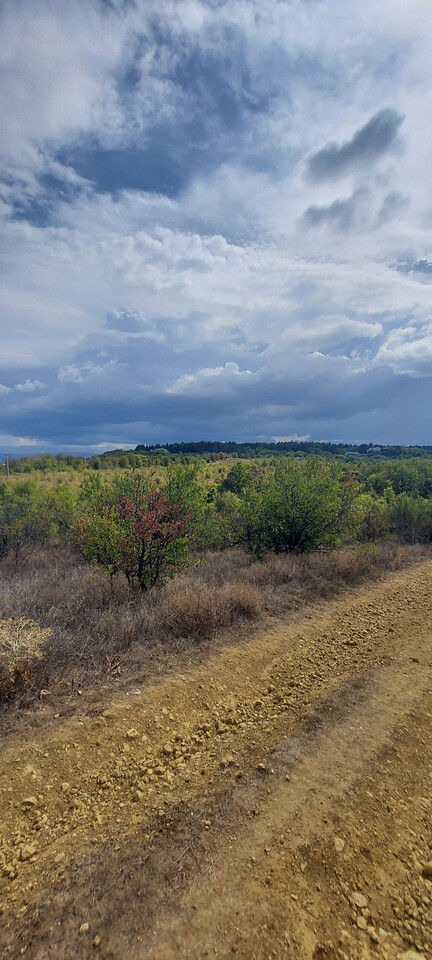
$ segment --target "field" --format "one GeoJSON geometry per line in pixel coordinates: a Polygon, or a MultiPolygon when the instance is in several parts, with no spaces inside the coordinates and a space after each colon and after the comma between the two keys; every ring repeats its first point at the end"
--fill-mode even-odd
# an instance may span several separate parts
{"type": "Polygon", "coordinates": [[[231,463],[160,465],[157,477],[138,471],[107,471],[101,483],[73,473],[72,484],[58,476],[10,477],[1,497],[4,548],[0,566],[0,730],[3,746],[0,762],[0,949],[4,958],[195,960],[211,956],[261,960],[271,957],[304,960],[361,960],[372,955],[390,960],[432,955],[432,834],[430,825],[432,581],[428,494],[429,468],[384,466],[361,476],[357,466],[324,464],[314,459],[305,464],[231,463]],[[145,571],[134,564],[149,551],[145,571]]]}

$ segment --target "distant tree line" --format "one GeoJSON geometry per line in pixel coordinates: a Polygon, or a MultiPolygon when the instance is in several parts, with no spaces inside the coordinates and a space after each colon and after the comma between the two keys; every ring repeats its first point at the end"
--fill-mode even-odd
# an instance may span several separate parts
{"type": "Polygon", "coordinates": [[[249,459],[265,457],[269,455],[292,453],[303,454],[304,456],[330,454],[334,456],[344,456],[348,454],[357,454],[361,456],[380,456],[392,458],[406,458],[432,456],[432,446],[405,446],[399,445],[385,446],[378,446],[372,443],[352,444],[306,441],[255,442],[245,443],[210,441],[170,443],[162,445],[140,444],[135,448],[136,452],[149,455],[162,452],[170,454],[192,454],[202,456],[213,453],[234,454],[243,459],[249,459]]]}
{"type": "Polygon", "coordinates": [[[432,446],[376,446],[372,444],[340,444],[303,441],[241,443],[210,441],[160,445],[140,444],[133,450],[115,450],[88,457],[77,456],[70,454],[39,454],[17,458],[9,458],[9,471],[13,474],[54,473],[69,471],[103,471],[115,469],[126,470],[136,470],[151,464],[165,467],[173,461],[189,462],[197,459],[211,462],[238,459],[251,460],[255,459],[293,457],[299,459],[317,456],[332,459],[354,458],[360,460],[402,460],[432,457],[432,446]]]}

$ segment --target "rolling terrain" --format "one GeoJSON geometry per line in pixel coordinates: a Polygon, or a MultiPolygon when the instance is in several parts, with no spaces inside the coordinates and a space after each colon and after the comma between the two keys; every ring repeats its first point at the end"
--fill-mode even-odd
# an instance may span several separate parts
{"type": "Polygon", "coordinates": [[[186,673],[137,687],[73,719],[58,715],[26,737],[14,735],[0,757],[0,948],[4,957],[36,960],[98,957],[115,960],[164,960],[238,957],[244,960],[388,957],[432,954],[432,798],[432,561],[424,560],[340,598],[305,608],[289,623],[280,618],[269,621],[248,641],[223,647],[204,664],[192,666],[186,673]]]}

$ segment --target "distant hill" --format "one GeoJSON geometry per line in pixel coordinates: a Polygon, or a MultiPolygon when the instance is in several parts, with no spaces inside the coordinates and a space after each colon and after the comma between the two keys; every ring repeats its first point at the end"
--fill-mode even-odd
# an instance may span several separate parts
{"type": "Polygon", "coordinates": [[[349,455],[380,456],[394,458],[404,458],[432,456],[432,446],[375,445],[371,443],[353,444],[307,441],[263,442],[237,443],[233,441],[224,442],[220,441],[197,441],[193,442],[181,442],[161,445],[138,444],[134,452],[149,455],[157,455],[161,453],[176,455],[230,454],[245,459],[288,453],[309,454],[349,455]]]}

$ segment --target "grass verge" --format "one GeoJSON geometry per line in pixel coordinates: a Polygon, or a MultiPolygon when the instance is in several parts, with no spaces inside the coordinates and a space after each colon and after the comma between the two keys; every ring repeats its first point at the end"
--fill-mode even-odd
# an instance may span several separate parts
{"type": "Polygon", "coordinates": [[[240,549],[211,554],[160,589],[147,594],[131,594],[125,579],[121,576],[110,578],[86,563],[74,552],[53,547],[35,550],[18,569],[12,560],[3,561],[0,572],[0,619],[5,624],[3,642],[0,635],[0,701],[9,701],[14,696],[17,704],[28,706],[49,691],[70,693],[84,687],[88,689],[109,679],[161,671],[179,655],[190,657],[192,650],[207,648],[213,638],[228,631],[231,638],[242,622],[257,621],[267,614],[281,615],[307,602],[336,594],[345,588],[375,579],[429,554],[427,548],[401,546],[391,542],[371,548],[344,547],[329,554],[289,555],[269,555],[260,562],[254,562],[240,549]],[[18,643],[14,654],[10,638],[21,634],[23,642],[21,661],[18,643]]]}

